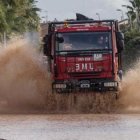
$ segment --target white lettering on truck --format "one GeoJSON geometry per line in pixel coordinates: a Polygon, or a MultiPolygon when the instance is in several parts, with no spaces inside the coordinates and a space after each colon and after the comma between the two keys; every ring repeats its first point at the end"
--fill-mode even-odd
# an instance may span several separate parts
{"type": "Polygon", "coordinates": [[[92,63],[78,63],[80,64],[76,64],[76,71],[79,71],[88,70],[92,71],[94,68],[92,63]]]}
{"type": "Polygon", "coordinates": [[[80,69],[80,64],[76,64],[76,71],[79,71],[80,69]]]}

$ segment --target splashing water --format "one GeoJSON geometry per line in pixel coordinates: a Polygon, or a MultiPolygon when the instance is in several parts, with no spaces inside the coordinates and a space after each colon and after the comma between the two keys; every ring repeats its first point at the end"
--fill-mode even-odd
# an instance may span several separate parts
{"type": "Polygon", "coordinates": [[[139,92],[140,84],[140,76],[139,72],[140,68],[140,61],[135,67],[135,68],[128,71],[124,78],[122,85],[122,90],[119,102],[117,102],[117,106],[114,101],[115,97],[112,93],[108,94],[101,94],[97,93],[93,94],[93,93],[86,95],[82,94],[78,95],[56,95],[51,94],[51,80],[48,72],[47,71],[47,64],[43,62],[43,55],[36,50],[35,48],[30,45],[24,40],[17,40],[14,42],[10,42],[7,48],[0,48],[0,108],[0,112],[12,113],[17,112],[27,113],[33,110],[38,110],[47,113],[55,112],[62,113],[72,112],[79,113],[105,113],[110,112],[113,110],[117,110],[116,107],[118,107],[118,112],[140,112],[140,96],[139,92]],[[76,97],[77,99],[77,104],[74,104],[74,102],[70,102],[76,97]]]}
{"type": "Polygon", "coordinates": [[[38,51],[32,47],[24,40],[19,40],[14,43],[9,43],[9,45],[5,48],[0,48],[0,111],[5,109],[5,106],[8,106],[8,108],[12,108],[12,113],[13,111],[18,109],[23,111],[23,109],[27,110],[30,108],[35,108],[35,109],[44,107],[45,102],[45,98],[47,90],[47,85],[49,88],[48,77],[49,77],[45,71],[46,71],[46,67],[42,62],[42,55],[36,52],[38,51]]]}
{"type": "Polygon", "coordinates": [[[120,105],[122,106],[122,110],[127,112],[134,113],[132,112],[137,113],[139,113],[140,111],[140,62],[138,62],[134,67],[134,68],[129,70],[126,74],[123,81],[122,87],[122,91],[121,95],[122,93],[120,100],[120,105]]]}

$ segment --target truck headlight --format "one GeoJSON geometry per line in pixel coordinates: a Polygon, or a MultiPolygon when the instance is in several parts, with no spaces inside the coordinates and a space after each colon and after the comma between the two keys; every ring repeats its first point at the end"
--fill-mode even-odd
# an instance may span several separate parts
{"type": "Polygon", "coordinates": [[[54,87],[57,88],[62,88],[60,89],[64,88],[62,89],[66,88],[66,84],[55,84],[54,87]]]}
{"type": "Polygon", "coordinates": [[[106,82],[105,84],[104,82],[104,87],[117,87],[118,86],[117,82],[106,82]]]}

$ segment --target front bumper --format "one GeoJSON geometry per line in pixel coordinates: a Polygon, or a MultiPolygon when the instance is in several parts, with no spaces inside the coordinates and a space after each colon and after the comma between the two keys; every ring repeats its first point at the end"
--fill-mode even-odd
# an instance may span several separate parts
{"type": "Polygon", "coordinates": [[[99,81],[85,80],[80,80],[76,81],[77,80],[73,81],[57,81],[53,82],[52,87],[53,90],[61,90],[65,91],[72,90],[77,90],[88,89],[92,91],[118,91],[119,83],[117,81],[109,80],[105,81],[104,79],[104,81],[100,81],[99,79],[99,81]]]}

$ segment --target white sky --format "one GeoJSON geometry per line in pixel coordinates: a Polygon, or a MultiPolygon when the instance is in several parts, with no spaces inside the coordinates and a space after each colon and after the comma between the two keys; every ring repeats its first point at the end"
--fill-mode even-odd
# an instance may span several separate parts
{"type": "Polygon", "coordinates": [[[98,19],[96,13],[99,13],[102,20],[103,19],[119,19],[120,21],[122,13],[120,11],[116,11],[116,9],[122,9],[125,16],[126,18],[125,11],[126,13],[126,8],[124,8],[120,5],[129,4],[128,1],[130,0],[38,0],[37,6],[43,10],[40,13],[40,17],[44,17],[49,20],[54,20],[55,18],[58,20],[71,19],[75,19],[75,13],[80,13],[85,15],[89,17],[94,19],[98,19]]]}

